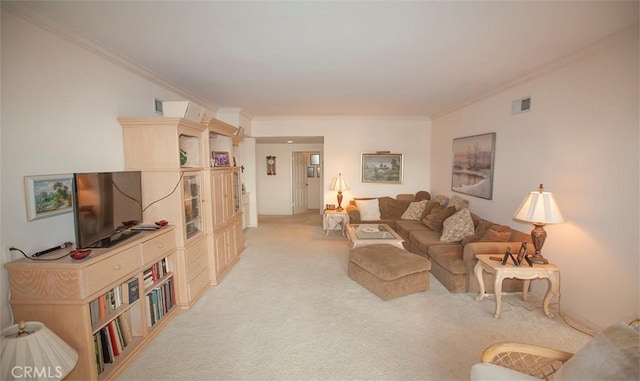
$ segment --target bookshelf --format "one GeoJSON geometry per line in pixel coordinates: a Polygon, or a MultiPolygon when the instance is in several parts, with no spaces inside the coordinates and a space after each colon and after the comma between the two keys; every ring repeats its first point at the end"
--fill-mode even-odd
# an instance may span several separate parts
{"type": "MultiPolygon", "coordinates": [[[[10,300],[16,321],[41,321],[75,349],[79,356],[78,364],[68,376],[67,380],[105,380],[114,378],[128,361],[175,316],[178,310],[176,302],[179,296],[175,268],[176,256],[175,227],[169,226],[153,232],[144,232],[111,248],[93,250],[92,254],[84,260],[76,261],[67,256],[59,260],[35,262],[25,259],[4,264],[9,276],[10,300]]],[[[44,259],[57,258],[67,253],[69,249],[63,249],[43,256],[44,259]]]]}

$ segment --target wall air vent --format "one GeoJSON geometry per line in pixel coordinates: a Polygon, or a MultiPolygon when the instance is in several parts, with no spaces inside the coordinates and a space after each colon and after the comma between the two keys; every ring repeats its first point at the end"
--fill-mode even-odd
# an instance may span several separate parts
{"type": "Polygon", "coordinates": [[[512,114],[518,114],[524,112],[530,111],[531,109],[531,97],[529,96],[527,97],[518,99],[513,101],[512,104],[512,114]]]}

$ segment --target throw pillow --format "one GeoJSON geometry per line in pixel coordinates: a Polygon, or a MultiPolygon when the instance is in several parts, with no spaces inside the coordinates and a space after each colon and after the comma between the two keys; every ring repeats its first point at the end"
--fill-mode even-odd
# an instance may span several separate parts
{"type": "Polygon", "coordinates": [[[440,207],[441,208],[434,207],[431,212],[422,221],[422,223],[433,231],[438,232],[442,232],[442,225],[445,219],[446,219],[455,213],[456,211],[455,207],[451,206],[451,207],[444,208],[440,207]]]}
{"type": "MultiPolygon", "coordinates": [[[[474,221],[475,225],[476,223],[475,231],[473,236],[467,237],[462,241],[462,245],[466,245],[468,243],[475,242],[479,240],[484,234],[493,224],[493,223],[486,220],[480,219],[479,219],[477,223],[474,221]]],[[[475,215],[472,215],[472,219],[473,217],[475,215]]]]}
{"type": "Polygon", "coordinates": [[[474,225],[469,210],[465,208],[457,212],[443,221],[443,231],[440,240],[442,242],[457,242],[462,240],[465,238],[474,234],[474,225]]]}
{"type": "Polygon", "coordinates": [[[423,214],[422,218],[426,217],[429,214],[437,207],[437,208],[442,209],[442,206],[437,202],[433,200],[429,200],[426,205],[423,214]]]}
{"type": "Polygon", "coordinates": [[[401,217],[402,220],[409,220],[418,221],[421,219],[427,204],[427,201],[421,201],[417,202],[411,202],[410,204],[401,217]]]}
{"type": "Polygon", "coordinates": [[[454,195],[450,198],[448,206],[455,206],[457,210],[461,210],[465,208],[468,208],[469,204],[469,201],[457,195],[454,195]]]}
{"type": "Polygon", "coordinates": [[[394,198],[390,198],[387,207],[387,213],[385,216],[384,210],[381,209],[381,219],[400,219],[402,215],[410,205],[411,201],[392,199],[394,198]]]}
{"type": "Polygon", "coordinates": [[[449,200],[450,199],[446,196],[442,195],[438,195],[433,199],[442,206],[446,206],[449,200]]]}
{"type": "Polygon", "coordinates": [[[366,221],[371,221],[380,220],[380,215],[379,204],[377,198],[372,200],[357,200],[356,203],[360,213],[361,220],[366,221]]]}

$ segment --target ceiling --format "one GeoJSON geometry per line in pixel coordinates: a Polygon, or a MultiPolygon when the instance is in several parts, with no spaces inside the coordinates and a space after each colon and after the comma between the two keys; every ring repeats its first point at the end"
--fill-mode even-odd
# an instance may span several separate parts
{"type": "Polygon", "coordinates": [[[181,95],[213,110],[220,108],[239,108],[246,116],[437,116],[501,89],[567,55],[638,23],[638,1],[530,1],[328,2],[153,1],[13,2],[2,1],[3,8],[25,17],[142,73],[148,78],[156,79],[181,95]]]}

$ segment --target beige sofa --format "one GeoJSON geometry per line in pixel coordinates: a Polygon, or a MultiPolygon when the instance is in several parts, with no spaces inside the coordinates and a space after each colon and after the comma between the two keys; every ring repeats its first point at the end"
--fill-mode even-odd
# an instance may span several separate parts
{"type": "MultiPolygon", "coordinates": [[[[473,270],[477,260],[474,255],[483,254],[500,254],[505,252],[508,246],[513,252],[520,250],[521,243],[526,241],[533,248],[530,235],[483,219],[470,212],[473,223],[473,234],[460,241],[446,242],[441,241],[444,221],[465,207],[465,203],[456,202],[453,206],[442,206],[448,200],[440,201],[430,200],[430,196],[421,198],[426,204],[424,212],[419,219],[407,220],[401,217],[412,202],[419,201],[415,195],[411,201],[405,196],[398,198],[382,197],[378,198],[381,219],[377,220],[361,220],[357,200],[372,200],[370,199],[354,199],[347,208],[351,224],[366,223],[385,223],[392,227],[404,240],[404,246],[408,251],[428,258],[431,262],[431,272],[451,293],[472,292],[479,292],[479,286],[473,270]]],[[[523,281],[505,278],[502,288],[503,292],[522,291],[523,281]]],[[[485,291],[493,292],[493,278],[491,274],[484,273],[485,291]]]]}
{"type": "Polygon", "coordinates": [[[389,197],[365,198],[356,198],[350,202],[346,209],[349,216],[349,223],[354,224],[379,223],[386,224],[395,229],[396,225],[396,221],[401,220],[402,215],[412,202],[426,200],[430,200],[430,194],[426,191],[418,191],[415,195],[411,194],[400,194],[393,198],[389,197]],[[380,218],[376,219],[363,219],[360,210],[356,204],[360,201],[373,201],[377,200],[378,207],[380,218]]]}

